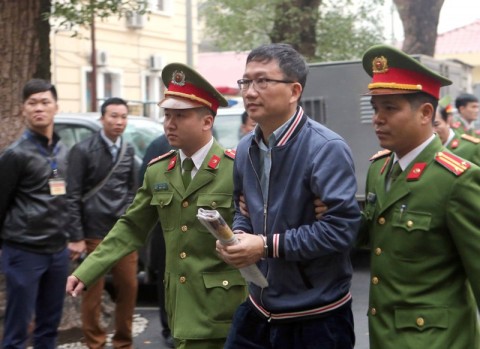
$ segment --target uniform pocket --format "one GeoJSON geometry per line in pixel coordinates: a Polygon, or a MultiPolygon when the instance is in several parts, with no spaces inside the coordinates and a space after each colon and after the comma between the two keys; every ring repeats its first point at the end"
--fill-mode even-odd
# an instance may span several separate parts
{"type": "Polygon", "coordinates": [[[162,227],[165,231],[173,229],[174,225],[172,215],[167,214],[165,210],[170,209],[171,211],[171,205],[173,200],[174,192],[155,192],[152,196],[150,203],[150,205],[155,206],[157,210],[160,217],[162,227]]]}
{"type": "Polygon", "coordinates": [[[217,322],[230,322],[238,306],[245,300],[247,295],[246,290],[246,282],[237,269],[229,271],[214,273],[204,273],[202,274],[206,292],[207,301],[211,306],[205,307],[212,321],[217,322]]]}
{"type": "Polygon", "coordinates": [[[215,193],[201,193],[198,197],[197,203],[198,207],[202,207],[208,209],[213,209],[230,208],[232,204],[233,195],[229,194],[215,193]]]}
{"type": "Polygon", "coordinates": [[[413,308],[399,308],[395,309],[395,327],[398,329],[414,329],[420,332],[433,328],[446,329],[448,328],[448,307],[415,307],[413,308]]]}

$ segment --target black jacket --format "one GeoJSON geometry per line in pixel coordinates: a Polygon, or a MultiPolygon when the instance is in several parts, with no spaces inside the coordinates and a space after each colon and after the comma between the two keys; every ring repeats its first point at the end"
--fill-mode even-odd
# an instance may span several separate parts
{"type": "Polygon", "coordinates": [[[68,160],[69,165],[68,172],[68,192],[67,197],[70,220],[68,231],[72,241],[78,241],[88,238],[103,239],[118,219],[126,210],[133,199],[137,186],[135,182],[135,174],[134,149],[128,142],[125,153],[117,167],[105,185],[91,197],[84,202],[82,200],[83,196],[105,178],[114,165],[110,151],[99,131],[97,133],[77,144],[71,149],[68,160]]]}
{"type": "Polygon", "coordinates": [[[65,209],[66,203],[66,195],[51,196],[49,182],[52,177],[52,164],[57,167],[58,176],[65,178],[66,170],[67,147],[60,141],[58,136],[54,134],[52,145],[48,147],[48,139],[27,129],[22,137],[7,148],[0,156],[0,226],[3,243],[31,252],[48,254],[60,251],[66,247],[68,238],[66,228],[68,217],[65,209]]]}

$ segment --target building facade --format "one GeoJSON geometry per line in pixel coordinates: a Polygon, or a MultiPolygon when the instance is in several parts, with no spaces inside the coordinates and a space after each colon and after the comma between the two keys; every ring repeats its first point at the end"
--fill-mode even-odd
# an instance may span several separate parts
{"type": "MultiPolygon", "coordinates": [[[[161,81],[161,70],[167,63],[176,62],[194,64],[193,60],[198,50],[198,37],[197,0],[149,0],[148,12],[143,15],[132,13],[122,18],[112,17],[105,19],[96,18],[94,28],[96,52],[97,88],[97,107],[107,98],[115,96],[128,100],[131,107],[131,114],[148,116],[155,119],[159,117],[160,110],[156,105],[163,95],[163,85],[161,81]]],[[[50,40],[52,53],[52,81],[59,91],[61,112],[92,112],[92,28],[75,28],[69,29],[55,28],[53,23],[50,40]]]]}

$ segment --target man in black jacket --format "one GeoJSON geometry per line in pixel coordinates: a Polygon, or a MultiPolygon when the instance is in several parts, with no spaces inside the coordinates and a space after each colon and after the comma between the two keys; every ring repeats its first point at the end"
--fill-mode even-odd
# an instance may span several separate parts
{"type": "MultiPolygon", "coordinates": [[[[67,198],[71,224],[68,231],[72,240],[82,242],[87,253],[92,253],[126,209],[133,199],[137,185],[135,181],[134,148],[121,137],[127,125],[128,107],[126,102],[119,98],[109,98],[102,104],[101,113],[102,130],[76,145],[70,150],[68,174],[68,193],[67,198]]],[[[114,348],[133,348],[132,333],[132,323],[137,294],[137,266],[138,256],[135,252],[121,259],[111,270],[115,294],[115,333],[112,340],[114,348]]],[[[103,278],[84,293],[82,301],[82,327],[86,343],[89,348],[104,348],[107,339],[106,332],[100,325],[101,298],[104,287],[103,278]]]]}
{"type": "Polygon", "coordinates": [[[3,244],[1,253],[2,261],[2,270],[5,275],[7,293],[2,348],[26,348],[28,339],[29,327],[33,316],[35,320],[33,335],[33,347],[51,349],[56,348],[57,330],[62,314],[66,280],[69,272],[69,256],[75,260],[81,252],[81,247],[76,244],[67,244],[68,238],[66,230],[67,220],[65,186],[67,149],[54,132],[54,117],[58,110],[56,89],[50,82],[39,79],[32,79],[24,86],[22,111],[27,127],[23,135],[0,155],[0,227],[3,244]]]}

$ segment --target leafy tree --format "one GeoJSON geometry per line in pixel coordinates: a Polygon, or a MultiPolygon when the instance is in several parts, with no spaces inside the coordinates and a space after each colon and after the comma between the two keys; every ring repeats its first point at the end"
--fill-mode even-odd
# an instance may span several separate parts
{"type": "Polygon", "coordinates": [[[206,0],[200,9],[200,13],[206,20],[206,37],[210,39],[211,43],[222,50],[234,50],[239,51],[248,50],[263,43],[274,42],[286,42],[291,44],[309,60],[342,60],[360,57],[366,48],[375,43],[383,41],[383,29],[379,17],[384,0],[329,0],[245,0],[241,1],[233,0],[206,0]]]}
{"type": "Polygon", "coordinates": [[[20,109],[21,100],[20,96],[23,85],[32,77],[50,79],[50,44],[49,40],[50,26],[49,17],[57,18],[59,25],[72,27],[79,26],[89,26],[93,15],[97,18],[104,18],[115,15],[124,16],[131,11],[145,12],[147,0],[23,0],[19,1],[7,0],[0,0],[0,54],[2,58],[0,62],[0,93],[2,100],[0,107],[0,151],[18,137],[23,128],[23,120],[20,109]]]}
{"type": "Polygon", "coordinates": [[[432,56],[434,55],[437,36],[437,30],[440,12],[445,0],[432,0],[428,1],[408,0],[393,0],[403,24],[404,32],[403,50],[408,53],[413,54],[424,54],[432,56]]]}

